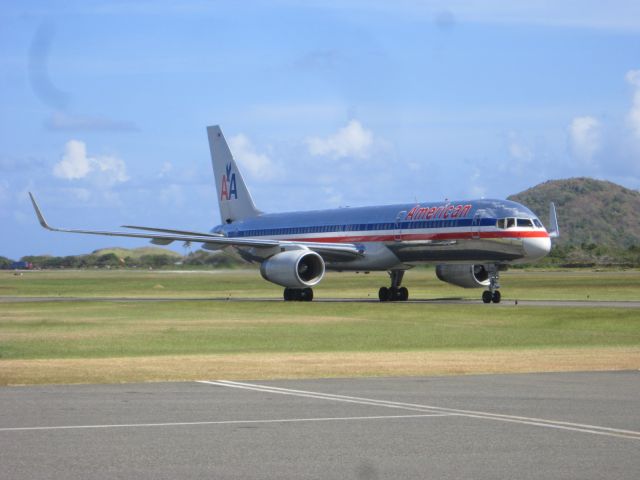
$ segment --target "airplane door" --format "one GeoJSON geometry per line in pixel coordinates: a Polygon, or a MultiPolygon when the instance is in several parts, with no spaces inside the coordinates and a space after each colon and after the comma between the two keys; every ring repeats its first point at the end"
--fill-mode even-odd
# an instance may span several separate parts
{"type": "Polygon", "coordinates": [[[480,237],[480,232],[479,234],[481,220],[481,216],[479,212],[477,212],[474,216],[472,222],[471,233],[472,239],[479,239],[480,237]]]}
{"type": "Polygon", "coordinates": [[[401,222],[405,219],[407,212],[408,211],[400,211],[397,216],[395,222],[394,236],[394,240],[398,242],[402,240],[402,233],[401,222]]]}

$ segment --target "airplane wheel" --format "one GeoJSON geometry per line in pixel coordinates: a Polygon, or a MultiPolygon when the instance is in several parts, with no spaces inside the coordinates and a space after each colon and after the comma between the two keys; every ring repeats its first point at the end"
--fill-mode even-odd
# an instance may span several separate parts
{"type": "Polygon", "coordinates": [[[409,294],[408,289],[405,287],[400,287],[398,290],[398,300],[402,301],[406,301],[408,300],[409,294]]]}
{"type": "Polygon", "coordinates": [[[482,299],[485,304],[491,303],[493,297],[492,293],[488,290],[486,291],[484,291],[482,295],[482,299]]]}
{"type": "Polygon", "coordinates": [[[396,287],[390,287],[388,290],[389,294],[389,298],[388,296],[389,301],[395,301],[399,300],[399,289],[396,287]]]}
{"type": "Polygon", "coordinates": [[[313,298],[313,290],[310,288],[301,289],[293,288],[285,288],[283,296],[285,301],[311,301],[313,298]]]}
{"type": "Polygon", "coordinates": [[[313,290],[310,288],[305,288],[300,291],[301,294],[300,299],[302,301],[312,301],[313,299],[313,290]]]}
{"type": "Polygon", "coordinates": [[[493,293],[492,298],[493,303],[500,303],[501,299],[501,295],[499,291],[497,291],[497,290],[493,293]]]}
{"type": "Polygon", "coordinates": [[[379,299],[381,302],[385,302],[390,300],[390,295],[389,288],[385,287],[381,287],[379,290],[379,299]]]}

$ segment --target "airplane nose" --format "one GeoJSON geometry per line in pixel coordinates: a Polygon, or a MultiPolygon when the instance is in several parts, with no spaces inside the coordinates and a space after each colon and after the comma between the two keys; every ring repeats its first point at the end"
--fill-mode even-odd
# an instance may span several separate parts
{"type": "Polygon", "coordinates": [[[551,246],[551,240],[548,236],[543,238],[526,238],[524,242],[524,246],[525,254],[527,259],[533,260],[541,258],[545,256],[550,252],[551,246]]]}

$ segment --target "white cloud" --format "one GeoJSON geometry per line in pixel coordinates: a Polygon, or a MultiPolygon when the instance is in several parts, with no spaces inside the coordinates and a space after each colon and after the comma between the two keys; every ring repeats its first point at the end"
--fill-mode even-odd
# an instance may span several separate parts
{"type": "Polygon", "coordinates": [[[183,189],[181,185],[175,184],[170,184],[160,192],[160,200],[162,204],[166,206],[177,207],[182,207],[185,203],[185,199],[183,189]]]}
{"type": "Polygon", "coordinates": [[[513,138],[509,145],[509,153],[511,157],[515,160],[522,163],[527,163],[533,159],[533,154],[531,150],[526,146],[519,142],[514,139],[513,138]]]}
{"type": "Polygon", "coordinates": [[[535,152],[532,140],[524,137],[520,134],[516,132],[509,132],[505,140],[506,156],[501,160],[495,164],[497,169],[502,174],[509,174],[512,178],[521,176],[521,175],[530,173],[535,168],[533,165],[535,159],[538,166],[540,162],[535,152]]]}
{"type": "Polygon", "coordinates": [[[344,205],[344,197],[342,193],[336,191],[333,187],[329,186],[323,187],[323,192],[325,196],[325,202],[329,205],[334,208],[344,205]]]}
{"type": "Polygon", "coordinates": [[[99,156],[91,159],[95,171],[100,173],[100,176],[110,184],[126,182],[129,178],[127,174],[125,162],[123,160],[113,156],[99,156]]]}
{"type": "Polygon", "coordinates": [[[468,191],[469,195],[473,198],[486,198],[486,185],[483,184],[483,182],[480,169],[474,168],[469,180],[470,188],[469,186],[468,191]]]}
{"type": "Polygon", "coordinates": [[[65,152],[60,162],[54,166],[53,172],[55,176],[69,180],[83,178],[91,171],[91,166],[86,154],[86,146],[83,142],[76,140],[70,140],[65,146],[65,152]]]}
{"type": "Polygon", "coordinates": [[[173,170],[173,166],[171,162],[167,161],[165,161],[162,166],[158,174],[159,179],[160,178],[170,177],[173,170]]]}
{"type": "Polygon", "coordinates": [[[373,143],[373,133],[362,126],[358,120],[351,120],[347,125],[334,134],[324,138],[320,138],[316,137],[307,139],[307,145],[311,154],[315,156],[330,156],[334,158],[354,157],[363,159],[370,157],[370,150],[373,143]]]}
{"type": "Polygon", "coordinates": [[[9,200],[10,197],[9,192],[9,184],[7,180],[0,180],[0,205],[2,205],[9,200]]]}
{"type": "MultiPolygon", "coordinates": [[[[427,1],[406,0],[395,2],[379,0],[325,0],[310,2],[278,2],[282,4],[306,4],[315,13],[317,9],[353,12],[380,12],[390,19],[401,15],[416,20],[435,20],[441,22],[437,17],[442,14],[444,7],[457,22],[487,23],[491,24],[542,25],[637,31],[640,27],[640,7],[635,0],[611,0],[607,2],[592,0],[570,0],[558,1],[522,0],[515,2],[506,2],[502,0],[471,1],[467,0],[427,1]]],[[[165,14],[172,15],[217,13],[219,9],[217,2],[205,2],[194,0],[179,2],[82,2],[72,10],[87,15],[152,15],[165,14]]],[[[36,8],[21,7],[20,14],[24,14],[24,10],[35,15],[58,14],[61,7],[44,3],[36,8]]]]}
{"type": "Polygon", "coordinates": [[[634,88],[632,104],[631,110],[628,114],[627,119],[629,125],[636,138],[640,138],[640,70],[630,70],[625,76],[626,81],[634,88]]]}
{"type": "Polygon", "coordinates": [[[126,169],[126,165],[123,160],[114,156],[105,155],[99,156],[88,156],[85,142],[77,140],[71,140],[65,144],[65,151],[60,162],[54,165],[53,172],[56,177],[71,180],[84,179],[90,177],[100,184],[109,186],[117,183],[121,183],[129,180],[126,169]]]}
{"type": "Polygon", "coordinates": [[[569,127],[570,143],[572,153],[574,157],[587,163],[591,162],[592,158],[601,146],[601,124],[595,117],[589,116],[581,116],[573,119],[569,127]]]}
{"type": "Polygon", "coordinates": [[[71,195],[77,200],[81,202],[86,202],[90,199],[91,195],[91,193],[88,189],[84,188],[69,188],[63,190],[67,192],[71,195]]]}
{"type": "Polygon", "coordinates": [[[229,139],[230,148],[235,159],[239,162],[241,167],[247,170],[249,174],[255,177],[259,177],[265,179],[273,178],[276,173],[276,167],[273,161],[265,154],[257,153],[251,141],[243,134],[239,134],[229,139]]]}
{"type": "Polygon", "coordinates": [[[418,172],[422,170],[422,166],[419,162],[413,161],[411,161],[407,163],[407,168],[413,172],[418,172]]]}
{"type": "Polygon", "coordinates": [[[139,130],[134,123],[130,122],[110,119],[105,117],[72,115],[62,112],[54,112],[45,122],[45,126],[51,130],[58,131],[62,130],[101,131],[130,132],[139,130]]]}
{"type": "Polygon", "coordinates": [[[481,185],[472,185],[469,189],[470,196],[473,198],[486,198],[487,188],[481,185]]]}

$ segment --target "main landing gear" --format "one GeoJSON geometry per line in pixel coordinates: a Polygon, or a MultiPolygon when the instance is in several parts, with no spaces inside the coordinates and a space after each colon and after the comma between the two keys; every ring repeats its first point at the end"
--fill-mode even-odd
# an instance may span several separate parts
{"type": "Polygon", "coordinates": [[[310,288],[296,289],[298,288],[284,288],[284,301],[312,301],[313,297],[313,290],[310,288]]]}
{"type": "Polygon", "coordinates": [[[489,268],[489,290],[483,291],[482,298],[483,302],[487,304],[492,302],[498,304],[501,300],[501,295],[498,289],[500,288],[499,281],[499,268],[495,265],[491,265],[489,268]]]}
{"type": "Polygon", "coordinates": [[[392,301],[406,301],[409,295],[407,287],[400,287],[404,274],[404,270],[393,270],[388,272],[391,280],[391,287],[381,287],[379,290],[379,299],[381,302],[392,301]]]}

